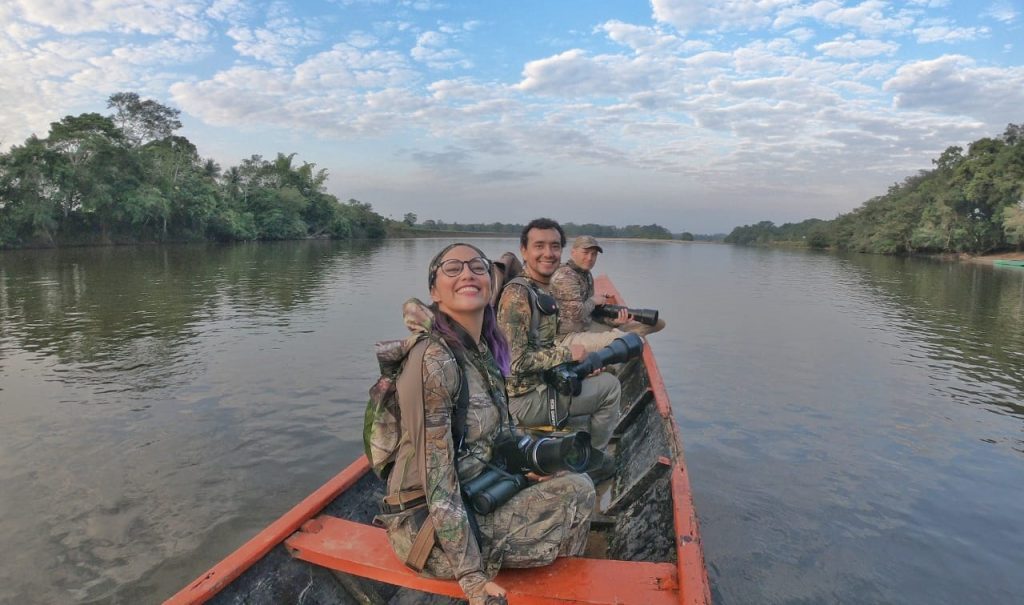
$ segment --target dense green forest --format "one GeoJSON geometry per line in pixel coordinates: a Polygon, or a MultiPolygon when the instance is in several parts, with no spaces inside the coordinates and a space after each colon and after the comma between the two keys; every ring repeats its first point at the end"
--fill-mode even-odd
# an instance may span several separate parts
{"type": "MultiPolygon", "coordinates": [[[[675,235],[665,228],[657,224],[643,225],[632,225],[621,227],[589,223],[579,224],[570,222],[561,224],[567,235],[571,237],[576,235],[587,234],[597,237],[662,239],[677,239],[693,241],[696,236],[687,232],[675,235]]],[[[431,219],[418,224],[416,214],[405,214],[404,222],[411,227],[431,231],[453,231],[479,233],[513,234],[519,236],[524,224],[493,222],[495,223],[449,223],[431,219]]]]}
{"type": "MultiPolygon", "coordinates": [[[[310,163],[295,164],[295,154],[280,153],[271,161],[256,154],[225,170],[212,159],[204,159],[190,140],[174,133],[181,128],[180,111],[124,91],[108,98],[109,115],[87,113],[53,122],[46,137],[33,136],[0,155],[0,248],[150,242],[269,240],[326,237],[345,239],[382,238],[390,232],[409,234],[401,230],[520,234],[523,224],[465,224],[428,220],[418,225],[414,213],[407,213],[402,222],[389,220],[374,212],[370,204],[354,200],[343,203],[325,190],[327,172],[310,163]]],[[[659,224],[619,226],[568,223],[564,225],[568,235],[587,234],[604,237],[698,240],[714,238],[687,233],[673,234],[659,224]]]]}
{"type": "Polygon", "coordinates": [[[1024,244],[1024,125],[1009,124],[1003,135],[993,138],[983,138],[970,144],[966,152],[959,146],[950,146],[933,162],[934,168],[917,174],[891,186],[886,194],[869,200],[853,211],[829,221],[814,219],[777,226],[767,221],[735,228],[724,240],[730,243],[757,245],[779,243],[792,243],[812,247],[889,254],[962,252],[977,254],[1021,248],[1024,244]]]}
{"type": "Polygon", "coordinates": [[[379,238],[385,235],[386,221],[367,204],[352,199],[345,203],[325,192],[326,172],[311,164],[293,165],[294,154],[280,154],[272,161],[255,155],[225,170],[214,161],[202,158],[189,139],[173,134],[180,126],[179,111],[131,93],[116,93],[107,100],[111,115],[88,113],[53,122],[46,138],[33,136],[0,155],[0,247],[109,243],[217,240],[289,239],[310,237],[379,238]]]}

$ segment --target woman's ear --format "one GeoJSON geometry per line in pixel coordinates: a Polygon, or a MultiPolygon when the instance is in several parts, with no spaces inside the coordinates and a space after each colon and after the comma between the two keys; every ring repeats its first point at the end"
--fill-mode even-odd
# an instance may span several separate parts
{"type": "Polygon", "coordinates": [[[437,293],[436,289],[436,285],[430,288],[430,296],[432,301],[436,303],[440,303],[440,298],[437,293]]]}

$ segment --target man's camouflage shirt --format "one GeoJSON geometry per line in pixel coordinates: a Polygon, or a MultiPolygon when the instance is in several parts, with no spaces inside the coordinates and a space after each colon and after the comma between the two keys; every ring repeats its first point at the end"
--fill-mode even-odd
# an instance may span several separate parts
{"type": "MultiPolygon", "coordinates": [[[[544,383],[544,371],[573,359],[569,348],[554,344],[558,329],[558,314],[540,315],[536,342],[531,338],[530,331],[532,314],[541,312],[533,307],[530,296],[525,287],[519,284],[509,283],[504,287],[499,304],[497,317],[499,326],[509,341],[511,357],[511,374],[507,382],[508,396],[515,397],[526,394],[544,383]]],[[[546,292],[543,285],[531,278],[529,267],[523,276],[541,291],[546,292]]]]}
{"type": "Polygon", "coordinates": [[[593,300],[595,290],[593,277],[591,272],[580,267],[571,260],[554,272],[550,284],[550,292],[556,299],[559,307],[558,318],[558,335],[563,336],[568,334],[586,331],[590,327],[592,320],[591,315],[595,306],[593,300]]]}

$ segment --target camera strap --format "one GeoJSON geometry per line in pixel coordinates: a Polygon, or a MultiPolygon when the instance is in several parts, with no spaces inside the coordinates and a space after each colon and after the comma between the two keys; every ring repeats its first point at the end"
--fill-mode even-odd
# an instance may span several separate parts
{"type": "Polygon", "coordinates": [[[568,410],[564,418],[559,418],[558,407],[558,394],[554,387],[546,384],[546,394],[548,401],[548,408],[550,425],[556,429],[561,429],[569,415],[568,410]]]}

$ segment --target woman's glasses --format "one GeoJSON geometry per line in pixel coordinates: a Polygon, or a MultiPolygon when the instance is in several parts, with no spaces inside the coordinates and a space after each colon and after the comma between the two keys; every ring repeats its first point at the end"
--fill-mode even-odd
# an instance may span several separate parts
{"type": "Polygon", "coordinates": [[[464,266],[468,266],[469,270],[476,275],[484,275],[490,272],[490,262],[482,257],[476,257],[467,261],[463,261],[458,259],[449,259],[444,261],[439,265],[439,269],[448,277],[458,277],[462,272],[464,266]]]}

